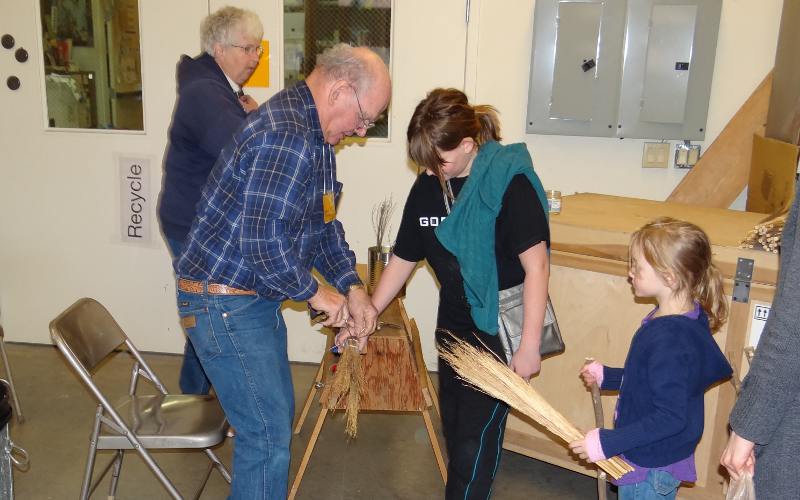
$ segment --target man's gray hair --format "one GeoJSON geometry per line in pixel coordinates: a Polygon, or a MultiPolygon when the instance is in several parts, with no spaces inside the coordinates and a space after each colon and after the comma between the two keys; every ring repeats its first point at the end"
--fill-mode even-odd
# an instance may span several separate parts
{"type": "Polygon", "coordinates": [[[229,45],[239,42],[235,38],[239,35],[256,39],[260,41],[263,35],[263,26],[257,15],[252,11],[230,6],[226,6],[207,16],[203,21],[200,28],[201,42],[204,52],[214,57],[214,44],[229,45]]]}
{"type": "Polygon", "coordinates": [[[360,91],[367,91],[371,83],[371,76],[363,58],[357,56],[354,47],[344,43],[339,43],[327,49],[317,56],[316,67],[319,70],[330,79],[335,80],[344,80],[350,83],[360,91]]]}

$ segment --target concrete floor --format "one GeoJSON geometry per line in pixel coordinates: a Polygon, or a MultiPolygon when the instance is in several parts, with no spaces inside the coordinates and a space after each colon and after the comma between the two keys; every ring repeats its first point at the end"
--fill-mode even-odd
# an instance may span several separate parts
{"type": "MultiPolygon", "coordinates": [[[[64,361],[55,347],[23,344],[6,344],[25,420],[21,425],[13,419],[10,425],[11,439],[30,453],[31,465],[27,472],[14,471],[16,499],[65,499],[79,496],[95,405],[90,395],[64,361]]],[[[344,437],[342,416],[338,414],[326,420],[298,493],[297,499],[443,499],[444,490],[421,416],[402,414],[364,414],[360,416],[358,440],[348,443],[344,437]]],[[[596,499],[596,481],[592,478],[504,450],[494,489],[494,499],[596,499]]],[[[167,498],[166,492],[134,452],[125,457],[118,493],[120,499],[148,499],[167,498]]],[[[208,461],[201,453],[155,453],[155,458],[180,490],[188,495],[196,484],[194,480],[205,470],[208,461]]],[[[131,359],[123,352],[99,370],[100,386],[110,394],[125,394],[131,359]]],[[[170,390],[176,390],[181,356],[150,353],[148,360],[170,390]]],[[[315,402],[300,435],[293,440],[290,478],[294,478],[319,411],[315,402]]],[[[318,367],[306,364],[292,364],[298,413],[318,367]]],[[[228,486],[218,474],[213,473],[202,499],[226,498],[228,486]]],[[[224,463],[230,464],[233,440],[228,439],[217,452],[224,463]]],[[[96,498],[105,496],[108,481],[107,477],[95,493],[96,498]]],[[[102,467],[111,455],[106,452],[99,454],[96,469],[102,467]]]]}

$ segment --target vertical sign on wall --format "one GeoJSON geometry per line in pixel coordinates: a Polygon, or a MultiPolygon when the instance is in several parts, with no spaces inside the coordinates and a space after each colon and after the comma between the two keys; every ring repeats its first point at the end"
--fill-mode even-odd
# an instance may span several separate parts
{"type": "Polygon", "coordinates": [[[118,155],[117,159],[119,171],[120,189],[120,235],[123,242],[147,244],[151,241],[151,231],[152,219],[150,215],[152,202],[150,194],[150,160],[146,158],[122,155],[118,155]]]}

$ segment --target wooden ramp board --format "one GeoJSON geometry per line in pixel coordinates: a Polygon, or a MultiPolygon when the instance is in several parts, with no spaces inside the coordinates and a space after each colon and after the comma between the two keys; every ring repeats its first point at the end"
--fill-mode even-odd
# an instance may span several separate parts
{"type": "Polygon", "coordinates": [[[727,208],[735,201],[747,184],[749,177],[753,134],[764,135],[764,131],[772,86],[772,73],[770,72],[741,107],[695,165],[675,188],[666,201],[676,202],[711,207],[727,208]]]}

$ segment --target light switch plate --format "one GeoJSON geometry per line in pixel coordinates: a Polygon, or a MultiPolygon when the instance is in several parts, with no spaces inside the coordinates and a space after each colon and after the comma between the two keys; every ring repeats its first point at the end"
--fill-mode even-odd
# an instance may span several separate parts
{"type": "Polygon", "coordinates": [[[684,141],[684,144],[676,144],[675,159],[675,168],[688,169],[692,168],[699,160],[701,151],[700,145],[693,145],[688,141],[684,141]]]}
{"type": "Polygon", "coordinates": [[[669,161],[670,143],[666,142],[652,143],[654,142],[646,142],[643,147],[642,166],[644,168],[667,168],[669,161]]]}

